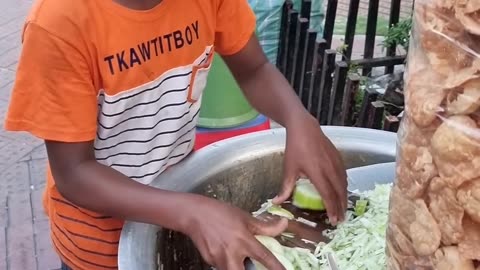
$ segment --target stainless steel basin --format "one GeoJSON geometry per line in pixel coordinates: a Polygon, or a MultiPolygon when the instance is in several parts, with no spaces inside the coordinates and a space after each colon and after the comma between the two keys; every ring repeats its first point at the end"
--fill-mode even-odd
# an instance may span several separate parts
{"type": "MultiPolygon", "coordinates": [[[[286,134],[285,129],[275,129],[242,136],[216,143],[193,154],[180,164],[168,170],[150,184],[155,187],[177,191],[198,193],[231,203],[248,211],[256,210],[265,200],[274,196],[280,187],[282,176],[282,165],[286,134]]],[[[163,264],[163,269],[168,270],[187,269],[206,269],[195,249],[187,237],[170,231],[164,230],[154,225],[131,222],[127,222],[122,232],[119,250],[119,270],[151,270],[162,269],[158,266],[163,264]]],[[[395,161],[396,143],[396,134],[377,130],[343,127],[330,127],[323,127],[324,132],[341,152],[347,168],[351,168],[380,163],[391,162],[395,161]]],[[[356,181],[356,189],[360,182],[356,181]]]]}

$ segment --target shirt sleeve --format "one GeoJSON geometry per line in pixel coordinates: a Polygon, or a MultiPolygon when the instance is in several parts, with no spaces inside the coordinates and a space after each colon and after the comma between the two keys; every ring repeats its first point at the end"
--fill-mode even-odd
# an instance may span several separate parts
{"type": "Polygon", "coordinates": [[[215,50],[222,55],[231,55],[240,51],[247,43],[255,30],[256,23],[255,14],[248,4],[247,0],[217,0],[217,15],[215,41],[215,50]]]}
{"type": "Polygon", "coordinates": [[[5,129],[12,131],[25,131],[45,140],[68,142],[75,142],[90,141],[96,138],[97,100],[97,92],[94,86],[89,64],[84,56],[81,48],[70,41],[66,41],[54,35],[35,23],[28,23],[24,29],[23,38],[23,46],[19,62],[13,90],[5,122],[5,129]]]}

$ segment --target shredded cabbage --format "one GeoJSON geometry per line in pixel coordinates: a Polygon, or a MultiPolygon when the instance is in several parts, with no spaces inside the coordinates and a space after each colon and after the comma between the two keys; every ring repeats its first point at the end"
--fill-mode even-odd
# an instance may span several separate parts
{"type": "MultiPolygon", "coordinates": [[[[346,222],[338,225],[335,230],[327,230],[322,233],[332,240],[328,243],[318,243],[316,249],[313,253],[306,249],[285,247],[281,245],[275,239],[263,236],[259,240],[277,256],[289,270],[292,265],[294,270],[325,270],[329,269],[326,255],[329,251],[336,259],[339,269],[346,270],[381,270],[386,269],[385,240],[388,216],[389,196],[392,185],[377,185],[374,190],[363,192],[356,191],[354,192],[368,199],[369,203],[368,209],[359,216],[350,211],[347,212],[346,222]],[[290,263],[284,263],[286,259],[290,263]]],[[[269,208],[265,204],[263,208],[269,208]]]]}
{"type": "MultiPolygon", "coordinates": [[[[320,265],[319,264],[320,261],[310,252],[310,250],[298,248],[292,248],[281,245],[277,240],[271,237],[265,236],[256,236],[257,240],[263,244],[266,248],[270,250],[273,254],[285,268],[287,270],[300,270],[319,269],[320,265]]],[[[257,270],[268,270],[258,262],[254,261],[253,262],[257,270]]]]}
{"type": "Polygon", "coordinates": [[[273,215],[274,215],[286,218],[290,220],[294,218],[294,215],[290,212],[279,205],[273,205],[267,209],[267,212],[273,215]]]}
{"type": "Polygon", "coordinates": [[[326,244],[320,244],[316,251],[315,256],[319,258],[323,267],[319,269],[326,269],[327,262],[326,255],[329,250],[333,254],[337,261],[338,267],[343,270],[375,270],[386,269],[385,241],[388,217],[389,199],[391,185],[376,185],[374,190],[363,192],[354,191],[366,197],[369,201],[368,210],[359,216],[355,216],[353,212],[348,211],[346,222],[339,224],[335,230],[327,231],[324,234],[332,240],[326,244]]]}

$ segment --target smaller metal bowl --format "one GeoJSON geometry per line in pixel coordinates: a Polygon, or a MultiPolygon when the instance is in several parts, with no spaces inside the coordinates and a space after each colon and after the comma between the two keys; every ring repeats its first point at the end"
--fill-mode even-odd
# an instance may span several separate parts
{"type": "Polygon", "coordinates": [[[348,182],[348,187],[349,191],[353,191],[357,190],[362,191],[370,190],[374,189],[376,184],[386,184],[393,183],[395,176],[395,170],[396,162],[388,162],[386,163],[382,163],[359,167],[353,168],[347,170],[348,182]]]}

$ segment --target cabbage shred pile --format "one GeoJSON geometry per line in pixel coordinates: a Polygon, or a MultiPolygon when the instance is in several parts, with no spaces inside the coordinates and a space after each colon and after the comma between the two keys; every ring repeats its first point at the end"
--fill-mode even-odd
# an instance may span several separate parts
{"type": "Polygon", "coordinates": [[[386,265],[385,242],[388,217],[389,197],[391,185],[377,185],[374,190],[363,192],[354,191],[369,200],[368,210],[363,214],[355,217],[354,212],[347,211],[346,221],[339,225],[333,230],[327,230],[322,233],[332,240],[328,243],[319,243],[314,253],[303,249],[296,249],[282,246],[272,242],[276,239],[267,239],[263,236],[262,242],[284,265],[287,270],[328,270],[327,254],[330,252],[336,260],[339,269],[344,270],[375,270],[386,269],[386,265]]]}
{"type": "MultiPolygon", "coordinates": [[[[326,252],[333,252],[339,268],[343,270],[375,270],[386,269],[386,256],[385,252],[386,240],[386,231],[388,219],[389,197],[391,185],[377,185],[374,190],[363,192],[356,192],[366,197],[369,201],[368,209],[363,215],[356,217],[349,211],[346,218],[347,221],[337,226],[336,230],[326,231],[323,233],[332,240],[328,244],[320,243],[317,248],[315,255],[320,258],[321,264],[326,266],[326,252]]],[[[327,269],[325,266],[319,269],[327,269]]]]}

